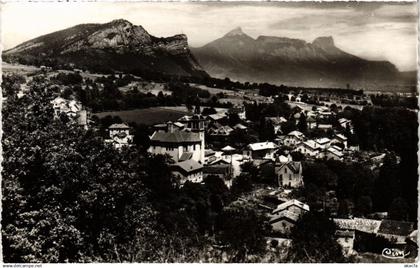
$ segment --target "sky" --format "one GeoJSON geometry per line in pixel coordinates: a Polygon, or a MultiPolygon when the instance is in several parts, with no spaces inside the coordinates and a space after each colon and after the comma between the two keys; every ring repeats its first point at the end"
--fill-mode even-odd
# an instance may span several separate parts
{"type": "Polygon", "coordinates": [[[163,2],[109,2],[57,2],[7,3],[1,6],[1,16],[2,44],[4,49],[8,49],[35,37],[82,23],[104,23],[115,19],[124,18],[137,25],[141,25],[152,35],[162,37],[183,33],[187,35],[189,44],[195,48],[219,38],[239,25],[245,33],[255,38],[261,35],[278,36],[302,39],[310,43],[318,36],[332,36],[337,47],[349,53],[371,60],[388,60],[397,66],[402,71],[415,70],[417,65],[417,3],[355,2],[294,2],[163,2]]]}

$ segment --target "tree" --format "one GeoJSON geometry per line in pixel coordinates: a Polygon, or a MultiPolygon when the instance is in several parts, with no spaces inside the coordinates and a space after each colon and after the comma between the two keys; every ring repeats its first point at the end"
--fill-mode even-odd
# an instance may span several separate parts
{"type": "Polygon", "coordinates": [[[409,206],[407,202],[404,198],[400,197],[398,197],[394,199],[390,205],[389,210],[389,219],[403,221],[407,221],[408,219],[408,211],[409,206]]]}
{"type": "Polygon", "coordinates": [[[140,153],[133,147],[117,151],[111,146],[106,146],[100,136],[93,130],[85,131],[72,121],[55,120],[50,102],[54,96],[41,87],[34,86],[29,93],[20,99],[10,99],[3,110],[3,130],[5,134],[3,141],[3,189],[2,231],[3,253],[5,262],[86,262],[99,261],[106,262],[130,260],[133,256],[130,250],[132,241],[138,241],[144,250],[136,256],[137,260],[145,260],[152,255],[144,249],[148,248],[157,253],[159,249],[154,242],[158,236],[164,237],[168,230],[164,230],[157,223],[157,212],[151,202],[151,189],[145,186],[152,176],[162,186],[166,180],[160,178],[167,175],[167,162],[140,153]],[[150,163],[158,163],[158,172],[150,163]]]}
{"type": "Polygon", "coordinates": [[[231,250],[231,254],[233,257],[233,262],[241,262],[246,261],[248,254],[264,253],[265,245],[265,240],[264,236],[271,230],[267,219],[264,215],[257,213],[255,208],[246,203],[237,201],[224,208],[219,218],[219,229],[220,231],[218,237],[220,241],[229,245],[231,250]]]}
{"type": "Polygon", "coordinates": [[[238,196],[243,193],[248,192],[252,190],[252,178],[250,174],[241,173],[240,175],[235,178],[234,179],[232,183],[231,192],[233,195],[238,196]]]}
{"type": "Polygon", "coordinates": [[[307,124],[306,115],[303,113],[302,112],[297,125],[299,131],[303,133],[306,133],[307,131],[308,126],[307,124]]]}
{"type": "Polygon", "coordinates": [[[305,213],[292,229],[291,233],[292,243],[288,258],[289,262],[300,262],[321,263],[330,262],[328,263],[340,262],[344,262],[345,260],[343,256],[341,247],[334,238],[336,228],[334,222],[328,218],[328,216],[322,213],[310,211],[312,212],[305,213]]]}

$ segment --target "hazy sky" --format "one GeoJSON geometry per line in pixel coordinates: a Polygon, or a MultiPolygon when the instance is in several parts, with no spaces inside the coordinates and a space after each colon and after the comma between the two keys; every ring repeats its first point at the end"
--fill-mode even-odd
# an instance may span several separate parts
{"type": "Polygon", "coordinates": [[[399,4],[347,2],[321,3],[251,2],[176,3],[148,2],[138,3],[119,2],[51,3],[9,3],[2,5],[1,15],[2,23],[2,45],[7,49],[32,38],[81,23],[103,23],[119,18],[123,18],[143,27],[151,34],[157,36],[168,36],[184,32],[188,37],[191,46],[200,46],[221,36],[237,26],[241,26],[244,32],[255,38],[260,35],[271,35],[303,39],[309,42],[319,36],[333,36],[337,46],[345,51],[365,58],[379,60],[388,60],[395,64],[402,71],[415,69],[417,61],[417,8],[415,3],[403,3],[399,4]]]}

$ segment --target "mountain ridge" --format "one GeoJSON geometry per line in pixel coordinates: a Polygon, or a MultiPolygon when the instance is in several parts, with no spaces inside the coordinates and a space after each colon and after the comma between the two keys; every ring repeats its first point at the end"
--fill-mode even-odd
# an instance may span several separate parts
{"type": "Polygon", "coordinates": [[[174,75],[207,77],[208,76],[202,69],[190,51],[187,36],[183,34],[166,37],[156,37],[150,34],[141,25],[135,25],[124,19],[117,19],[106,23],[93,23],[81,24],[34,38],[3,52],[3,59],[11,61],[16,61],[22,63],[52,65],[73,65],[83,68],[92,69],[108,68],[114,71],[136,71],[142,73],[158,73],[174,75]]]}
{"type": "Polygon", "coordinates": [[[236,81],[262,82],[300,86],[335,87],[344,87],[348,84],[360,87],[378,87],[382,85],[399,84],[415,84],[416,77],[404,76],[390,61],[374,61],[364,59],[346,52],[335,46],[334,38],[330,36],[323,36],[315,38],[311,43],[304,40],[284,37],[260,35],[255,39],[243,32],[241,28],[235,28],[227,34],[198,48],[190,48],[204,70],[212,76],[219,78],[228,77],[236,81]],[[237,33],[241,29],[241,34],[232,34],[232,32],[237,33]]]}

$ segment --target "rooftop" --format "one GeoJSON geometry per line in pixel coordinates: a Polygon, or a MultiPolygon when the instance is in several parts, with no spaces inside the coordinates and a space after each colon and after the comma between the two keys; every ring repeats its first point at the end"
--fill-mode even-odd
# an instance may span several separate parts
{"type": "Polygon", "coordinates": [[[203,167],[203,165],[196,161],[192,159],[188,159],[190,160],[183,161],[172,165],[173,167],[178,168],[179,168],[186,173],[196,172],[202,169],[203,167]]]}
{"type": "Polygon", "coordinates": [[[253,151],[263,150],[270,149],[276,149],[278,147],[275,143],[266,141],[266,142],[253,143],[248,145],[249,148],[253,151]]]}
{"type": "Polygon", "coordinates": [[[409,222],[390,220],[382,220],[382,221],[378,230],[378,233],[394,235],[403,236],[408,236],[414,230],[413,225],[415,225],[411,222],[409,222]]]}
{"type": "Polygon", "coordinates": [[[309,206],[306,204],[295,199],[291,199],[293,200],[290,200],[277,206],[277,207],[273,212],[273,214],[278,213],[286,209],[291,206],[296,206],[302,209],[302,210],[309,211],[309,206]]]}
{"type": "Polygon", "coordinates": [[[202,142],[198,133],[184,131],[178,130],[173,130],[173,132],[167,132],[157,131],[152,135],[151,140],[152,142],[155,141],[167,143],[174,143],[193,142],[195,143],[202,142]]]}
{"type": "Polygon", "coordinates": [[[108,129],[129,129],[129,126],[124,123],[115,123],[117,124],[113,124],[108,127],[108,129]]]}
{"type": "Polygon", "coordinates": [[[280,167],[281,169],[284,165],[285,166],[289,167],[289,169],[296,173],[297,173],[302,169],[302,165],[301,162],[294,161],[290,161],[286,163],[283,163],[280,167]]]}

